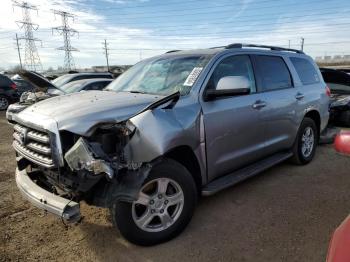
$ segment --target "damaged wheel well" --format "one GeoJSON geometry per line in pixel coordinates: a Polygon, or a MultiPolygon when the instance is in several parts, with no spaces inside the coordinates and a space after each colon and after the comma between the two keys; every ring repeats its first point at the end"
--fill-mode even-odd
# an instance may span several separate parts
{"type": "Polygon", "coordinates": [[[306,117],[310,118],[314,120],[318,130],[318,135],[320,135],[320,122],[321,124],[320,114],[315,110],[314,110],[307,112],[307,113],[304,117],[304,118],[306,117]]]}
{"type": "Polygon", "coordinates": [[[187,170],[192,174],[192,175],[196,185],[198,192],[200,192],[202,185],[202,180],[200,167],[197,158],[192,150],[189,146],[180,146],[174,149],[173,149],[164,155],[166,157],[174,160],[178,162],[188,169],[187,170]]]}

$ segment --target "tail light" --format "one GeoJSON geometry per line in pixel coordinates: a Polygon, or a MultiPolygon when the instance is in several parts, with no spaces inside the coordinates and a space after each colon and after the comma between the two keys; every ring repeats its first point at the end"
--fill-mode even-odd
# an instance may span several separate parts
{"type": "Polygon", "coordinates": [[[326,88],[326,94],[329,98],[331,95],[331,91],[329,87],[327,85],[326,88]]]}
{"type": "Polygon", "coordinates": [[[10,86],[13,90],[17,90],[17,85],[14,83],[13,82],[10,86]]]}

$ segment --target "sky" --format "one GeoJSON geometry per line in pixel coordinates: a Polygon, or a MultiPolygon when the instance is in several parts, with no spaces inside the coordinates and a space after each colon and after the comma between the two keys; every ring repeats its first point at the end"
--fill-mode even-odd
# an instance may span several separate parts
{"type": "MultiPolygon", "coordinates": [[[[247,43],[275,45],[300,49],[301,37],[305,39],[304,51],[313,57],[328,55],[350,55],[350,0],[279,0],[218,0],[214,1],[194,0],[42,0],[27,0],[38,9],[30,12],[32,22],[38,25],[34,33],[34,37],[42,40],[35,43],[44,69],[64,65],[64,51],[56,49],[63,46],[63,36],[51,28],[63,25],[61,17],[53,14],[53,10],[62,10],[73,14],[75,19],[68,19],[69,26],[80,33],[71,36],[71,45],[80,51],[73,53],[76,68],[81,68],[106,64],[102,42],[106,39],[108,44],[110,65],[133,64],[143,59],[175,49],[192,49],[226,45],[232,43],[247,43]]],[[[15,41],[15,34],[22,36],[24,32],[16,21],[23,21],[22,10],[14,6],[12,0],[0,0],[0,68],[15,67],[19,62],[15,41]]],[[[25,41],[20,39],[20,50],[23,60],[25,55],[25,41]]]]}

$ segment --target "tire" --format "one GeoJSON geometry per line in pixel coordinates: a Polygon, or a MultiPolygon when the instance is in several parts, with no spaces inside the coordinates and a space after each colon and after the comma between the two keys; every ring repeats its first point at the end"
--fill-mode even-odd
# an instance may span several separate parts
{"type": "Polygon", "coordinates": [[[137,245],[148,246],[165,242],[175,237],[180,234],[191,220],[197,199],[197,191],[195,183],[192,176],[186,168],[176,161],[169,159],[165,159],[153,166],[151,171],[144,183],[140,191],[140,197],[137,201],[130,203],[119,201],[114,203],[110,211],[114,225],[118,227],[122,235],[129,241],[137,245]],[[161,199],[159,195],[163,195],[161,199]]]}
{"type": "Polygon", "coordinates": [[[305,117],[302,122],[299,128],[297,136],[292,149],[293,153],[292,162],[299,165],[303,165],[307,164],[312,161],[315,154],[319,138],[318,129],[313,119],[305,117]],[[309,131],[312,137],[308,135],[309,131]]]}
{"type": "Polygon", "coordinates": [[[9,98],[3,95],[0,95],[0,111],[5,110],[6,110],[10,103],[10,100],[8,99],[9,98]]]}

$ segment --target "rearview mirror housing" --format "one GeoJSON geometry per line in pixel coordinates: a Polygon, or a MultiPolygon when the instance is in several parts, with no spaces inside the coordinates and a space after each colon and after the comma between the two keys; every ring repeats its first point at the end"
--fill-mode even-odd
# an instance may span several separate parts
{"type": "Polygon", "coordinates": [[[242,95],[246,95],[250,93],[250,84],[249,80],[245,77],[241,76],[227,76],[220,79],[216,87],[216,89],[210,89],[206,90],[205,95],[205,99],[206,101],[216,99],[214,98],[220,97],[235,96],[242,95]]]}

